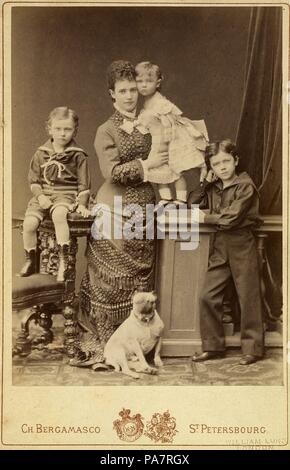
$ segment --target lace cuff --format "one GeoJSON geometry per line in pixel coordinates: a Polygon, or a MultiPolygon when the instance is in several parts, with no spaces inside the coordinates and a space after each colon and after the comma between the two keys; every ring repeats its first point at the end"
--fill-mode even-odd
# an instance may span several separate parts
{"type": "Polygon", "coordinates": [[[131,185],[136,185],[142,183],[144,180],[144,174],[143,167],[140,160],[138,159],[133,161],[122,164],[119,164],[114,167],[112,171],[112,183],[120,183],[126,185],[126,184],[131,185]]]}

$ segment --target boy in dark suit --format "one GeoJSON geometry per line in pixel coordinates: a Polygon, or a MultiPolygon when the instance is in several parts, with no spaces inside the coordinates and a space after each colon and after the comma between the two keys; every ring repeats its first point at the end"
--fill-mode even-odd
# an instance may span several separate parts
{"type": "Polygon", "coordinates": [[[200,209],[209,208],[208,214],[199,209],[199,221],[209,224],[213,224],[216,228],[203,289],[200,301],[200,321],[203,353],[193,356],[192,360],[196,363],[223,356],[225,349],[225,341],[222,322],[224,293],[228,280],[232,277],[234,282],[241,310],[241,346],[243,355],[239,363],[244,366],[253,363],[263,356],[264,336],[258,262],[255,240],[252,230],[261,224],[261,220],[259,216],[259,197],[256,187],[247,173],[243,172],[237,175],[236,170],[238,163],[238,157],[235,145],[229,139],[209,145],[206,150],[206,161],[209,171],[204,184],[197,190],[190,193],[189,204],[200,203],[200,209]]]}

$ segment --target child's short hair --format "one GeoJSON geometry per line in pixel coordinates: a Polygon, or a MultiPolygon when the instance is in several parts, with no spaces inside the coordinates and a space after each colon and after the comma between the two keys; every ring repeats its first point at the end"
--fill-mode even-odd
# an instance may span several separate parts
{"type": "Polygon", "coordinates": [[[236,145],[230,139],[226,139],[221,141],[211,143],[206,147],[205,152],[205,162],[209,171],[210,167],[210,160],[211,158],[219,153],[219,151],[222,151],[229,154],[233,156],[235,160],[238,156],[236,145]]]}
{"type": "Polygon", "coordinates": [[[135,81],[136,77],[134,66],[130,62],[122,60],[118,60],[111,63],[107,70],[107,84],[109,90],[115,90],[115,85],[117,81],[122,80],[135,81]]]}
{"type": "Polygon", "coordinates": [[[155,64],[148,61],[143,61],[145,62],[141,62],[136,65],[135,70],[137,75],[141,75],[144,73],[149,74],[149,75],[153,74],[159,79],[162,81],[163,81],[164,77],[159,66],[155,64]]]}
{"type": "Polygon", "coordinates": [[[75,131],[79,130],[78,129],[79,122],[79,118],[75,111],[67,107],[55,107],[50,113],[47,121],[46,122],[46,128],[48,131],[50,127],[53,119],[66,119],[71,118],[74,124],[75,131]]]}

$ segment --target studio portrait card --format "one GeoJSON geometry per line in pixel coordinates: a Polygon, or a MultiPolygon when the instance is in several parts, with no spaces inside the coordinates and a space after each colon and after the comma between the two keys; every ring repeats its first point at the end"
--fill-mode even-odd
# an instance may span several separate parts
{"type": "Polygon", "coordinates": [[[155,1],[1,1],[1,10],[1,282],[1,449],[86,449],[91,450],[148,449],[289,450],[288,366],[289,360],[289,280],[289,1],[224,1],[166,0],[155,1]]]}

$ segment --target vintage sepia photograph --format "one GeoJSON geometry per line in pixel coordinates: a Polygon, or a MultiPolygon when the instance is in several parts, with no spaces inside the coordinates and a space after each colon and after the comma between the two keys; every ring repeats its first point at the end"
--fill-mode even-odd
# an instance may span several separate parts
{"type": "MultiPolygon", "coordinates": [[[[129,412],[145,414],[141,405],[133,407],[129,399],[136,387],[146,395],[165,393],[164,409],[156,408],[166,422],[163,437],[156,438],[154,419],[147,426],[147,443],[188,443],[198,429],[189,421],[183,442],[174,405],[182,392],[192,397],[181,412],[186,413],[195,395],[208,394],[239,393],[246,404],[249,389],[258,403],[262,389],[265,399],[275,388],[280,394],[275,405],[280,411],[286,406],[287,302],[287,249],[288,181],[287,77],[288,71],[288,4],[279,3],[199,3],[19,2],[2,3],[4,84],[4,225],[4,284],[8,309],[3,316],[4,346],[4,380],[17,394],[26,393],[74,393],[75,388],[108,397],[115,386],[129,396],[124,405],[113,408],[115,419],[119,414],[123,420],[113,426],[115,437],[127,442],[137,440],[143,432],[141,416],[135,415],[133,438],[124,425],[132,419],[129,412]]],[[[33,424],[19,417],[17,442],[34,446],[33,424]]],[[[286,445],[284,423],[280,433],[274,445],[286,445]]],[[[263,414],[250,425],[271,426],[263,414]]],[[[46,416],[42,405],[37,424],[46,416]]],[[[53,445],[59,442],[55,436],[49,436],[53,445]]],[[[279,412],[274,427],[279,430],[279,412]]]]}

